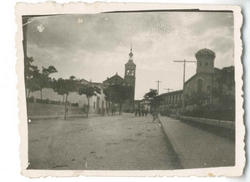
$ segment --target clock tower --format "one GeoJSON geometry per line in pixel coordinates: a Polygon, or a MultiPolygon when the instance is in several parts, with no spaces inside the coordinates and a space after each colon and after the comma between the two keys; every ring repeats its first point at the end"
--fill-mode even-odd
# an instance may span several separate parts
{"type": "Polygon", "coordinates": [[[133,61],[132,45],[130,51],[129,55],[129,59],[127,63],[125,65],[125,74],[124,78],[133,88],[133,95],[130,100],[130,104],[129,104],[131,107],[131,109],[134,109],[134,103],[135,87],[135,82],[136,76],[135,78],[136,72],[136,65],[133,61]]]}

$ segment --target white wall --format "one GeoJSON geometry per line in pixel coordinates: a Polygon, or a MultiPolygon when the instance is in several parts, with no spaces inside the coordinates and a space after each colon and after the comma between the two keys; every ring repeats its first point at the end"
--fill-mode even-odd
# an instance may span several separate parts
{"type": "MultiPolygon", "coordinates": [[[[91,97],[89,102],[90,106],[89,108],[90,113],[98,113],[97,102],[97,97],[100,97],[99,106],[100,109],[102,105],[102,101],[104,101],[104,107],[106,107],[105,95],[102,92],[101,94],[97,94],[97,96],[95,96],[91,97]],[[94,101],[95,103],[95,109],[94,106],[94,101]]],[[[67,100],[71,103],[78,103],[80,108],[81,108],[85,105],[88,105],[87,97],[84,95],[79,95],[78,93],[74,92],[73,92],[68,95],[68,99],[67,100]]],[[[42,99],[46,100],[47,99],[55,101],[59,101],[63,102],[63,96],[58,94],[55,92],[54,92],[52,88],[44,88],[42,91],[42,99]]],[[[34,91],[36,92],[31,92],[28,97],[32,97],[32,96],[37,99],[40,99],[41,97],[40,91],[34,91]]]]}

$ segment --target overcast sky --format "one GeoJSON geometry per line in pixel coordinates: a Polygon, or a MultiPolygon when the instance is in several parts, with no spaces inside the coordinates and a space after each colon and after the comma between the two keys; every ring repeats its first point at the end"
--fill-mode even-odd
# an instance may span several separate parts
{"type": "MultiPolygon", "coordinates": [[[[95,82],[102,82],[108,77],[110,77],[117,73],[124,78],[124,64],[128,61],[130,48],[131,44],[133,46],[134,62],[137,66],[136,71],[136,88],[135,99],[142,99],[144,94],[151,88],[157,88],[157,80],[161,80],[160,87],[160,93],[167,92],[167,88],[175,90],[182,89],[183,79],[183,64],[172,62],[175,60],[185,60],[196,61],[195,54],[198,50],[205,48],[213,50],[216,54],[215,63],[215,67],[220,68],[227,66],[234,65],[233,13],[183,12],[145,12],[141,13],[108,13],[88,15],[69,15],[47,16],[34,18],[27,26],[27,38],[28,56],[35,58],[34,64],[40,68],[52,65],[59,71],[51,76],[55,78],[67,78],[72,75],[81,78],[95,82]]],[[[196,73],[196,63],[189,63],[186,67],[186,80],[196,73]]]]}

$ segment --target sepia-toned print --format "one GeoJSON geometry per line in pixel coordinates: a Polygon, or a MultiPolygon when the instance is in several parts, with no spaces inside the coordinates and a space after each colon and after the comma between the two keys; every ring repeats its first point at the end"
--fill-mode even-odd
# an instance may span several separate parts
{"type": "Polygon", "coordinates": [[[240,8],[231,6],[185,6],[141,4],[141,9],[134,9],[135,4],[93,4],[89,6],[82,4],[60,6],[50,3],[36,5],[18,4],[16,10],[18,27],[17,40],[18,59],[17,68],[19,80],[19,99],[22,173],[29,177],[50,176],[104,175],[111,176],[153,176],[157,175],[170,176],[187,176],[191,175],[202,176],[212,176],[216,175],[237,176],[242,174],[245,161],[244,154],[244,138],[242,86],[241,46],[240,31],[241,23],[240,8]],[[38,10],[35,14],[34,9],[38,10]]]}

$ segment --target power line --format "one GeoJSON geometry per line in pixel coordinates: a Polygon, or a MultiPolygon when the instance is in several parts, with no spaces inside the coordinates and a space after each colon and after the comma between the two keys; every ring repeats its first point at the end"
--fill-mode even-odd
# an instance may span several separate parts
{"type": "MultiPolygon", "coordinates": [[[[188,61],[184,59],[185,60],[177,60],[173,62],[177,62],[184,63],[183,66],[183,91],[184,91],[185,77],[185,75],[186,63],[197,62],[195,61],[188,61]]],[[[183,94],[182,102],[182,106],[184,109],[184,103],[185,105],[184,100],[184,96],[183,94]]]]}

